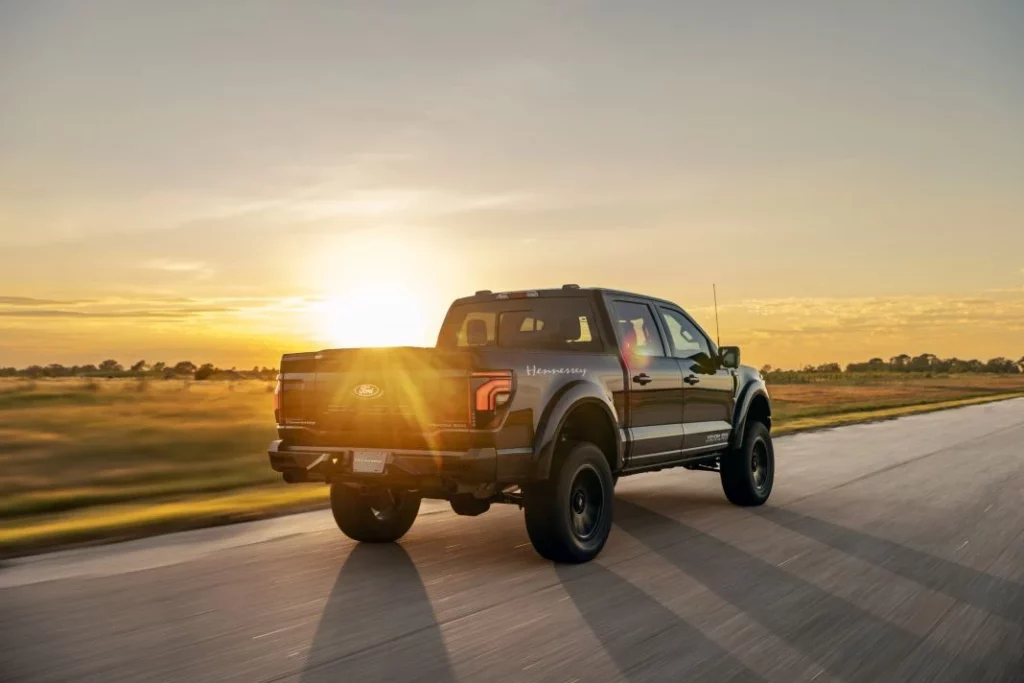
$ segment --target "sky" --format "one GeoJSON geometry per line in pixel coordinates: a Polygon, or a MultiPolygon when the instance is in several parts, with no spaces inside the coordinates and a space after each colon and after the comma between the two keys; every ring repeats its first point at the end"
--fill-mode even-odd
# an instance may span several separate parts
{"type": "Polygon", "coordinates": [[[870,2],[388,2],[40,2],[0,2],[0,365],[184,359],[227,366],[275,365],[281,352],[360,344],[432,344],[450,299],[481,289],[529,289],[571,282],[644,292],[676,301],[713,329],[712,284],[717,284],[722,342],[741,345],[745,362],[787,367],[928,352],[944,357],[1024,356],[1024,3],[1015,0],[870,2]]]}

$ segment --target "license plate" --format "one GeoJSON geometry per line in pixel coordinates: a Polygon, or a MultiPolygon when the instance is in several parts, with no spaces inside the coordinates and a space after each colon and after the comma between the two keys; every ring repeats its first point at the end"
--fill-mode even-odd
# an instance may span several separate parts
{"type": "Polygon", "coordinates": [[[353,453],[352,468],[353,473],[362,473],[379,474],[383,472],[387,460],[388,452],[382,451],[356,451],[353,453]]]}

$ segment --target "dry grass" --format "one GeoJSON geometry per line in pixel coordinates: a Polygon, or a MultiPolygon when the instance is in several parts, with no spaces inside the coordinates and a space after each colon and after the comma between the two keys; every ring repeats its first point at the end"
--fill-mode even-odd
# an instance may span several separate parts
{"type": "Polygon", "coordinates": [[[144,503],[84,509],[76,514],[59,517],[45,516],[22,518],[15,524],[0,527],[0,551],[23,553],[38,549],[49,549],[57,544],[66,545],[77,541],[129,539],[141,535],[264,518],[271,515],[323,507],[327,502],[327,489],[323,487],[282,487],[265,487],[206,497],[191,497],[182,500],[144,503]]]}
{"type": "Polygon", "coordinates": [[[869,409],[833,414],[793,418],[782,422],[773,432],[777,436],[815,429],[830,428],[852,424],[891,419],[899,417],[979,404],[999,400],[1024,397],[1024,391],[1015,393],[991,395],[937,402],[921,403],[885,408],[869,409]]]}
{"type": "MultiPolygon", "coordinates": [[[[265,447],[276,436],[271,414],[271,385],[260,381],[208,382],[67,379],[42,381],[0,380],[0,553],[24,552],[38,547],[88,540],[118,538],[178,528],[243,519],[323,504],[326,492],[323,486],[284,486],[266,462],[265,447]]],[[[778,429],[783,432],[885,418],[1024,393],[1024,377],[964,376],[945,378],[879,378],[873,381],[787,384],[770,385],[778,429]]]]}
{"type": "Polygon", "coordinates": [[[271,416],[271,385],[257,381],[206,384],[159,380],[141,385],[137,380],[84,381],[71,379],[31,382],[20,380],[0,380],[0,546],[5,545],[15,530],[41,520],[53,521],[101,507],[108,510],[120,505],[150,505],[208,499],[215,495],[279,484],[279,479],[266,462],[265,447],[276,436],[271,416]]]}
{"type": "Polygon", "coordinates": [[[1024,392],[1024,375],[961,375],[927,378],[910,378],[898,375],[877,377],[868,384],[858,378],[856,382],[799,383],[795,384],[769,384],[776,421],[780,425],[802,418],[819,417],[908,406],[922,405],[1024,392]]]}

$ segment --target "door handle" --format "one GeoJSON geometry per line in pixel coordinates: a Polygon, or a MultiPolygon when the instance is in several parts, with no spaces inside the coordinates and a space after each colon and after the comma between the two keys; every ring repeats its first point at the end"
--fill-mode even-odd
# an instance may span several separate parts
{"type": "Polygon", "coordinates": [[[684,382],[688,384],[693,385],[700,383],[700,378],[695,375],[689,375],[684,378],[684,382]]]}
{"type": "Polygon", "coordinates": [[[651,377],[645,373],[641,373],[636,375],[632,378],[633,382],[637,383],[641,385],[645,385],[653,381],[651,377]]]}

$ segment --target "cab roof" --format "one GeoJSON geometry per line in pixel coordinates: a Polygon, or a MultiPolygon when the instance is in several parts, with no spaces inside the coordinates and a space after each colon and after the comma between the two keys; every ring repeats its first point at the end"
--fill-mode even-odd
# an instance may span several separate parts
{"type": "Polygon", "coordinates": [[[495,292],[488,290],[479,290],[472,295],[458,298],[454,303],[464,303],[525,298],[543,298],[559,296],[592,294],[594,293],[645,299],[678,305],[668,300],[659,297],[604,287],[584,287],[574,284],[567,284],[557,288],[549,288],[514,290],[495,292]]]}

